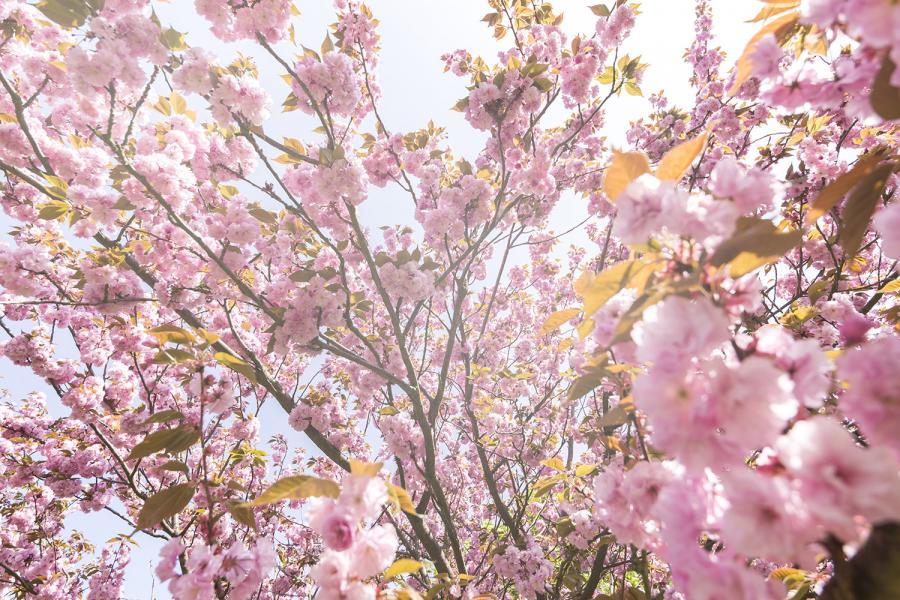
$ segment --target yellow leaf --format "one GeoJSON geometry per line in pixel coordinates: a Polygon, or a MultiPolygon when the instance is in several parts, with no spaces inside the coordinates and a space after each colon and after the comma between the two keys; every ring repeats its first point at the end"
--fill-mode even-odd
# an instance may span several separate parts
{"type": "Polygon", "coordinates": [[[597,274],[586,272],[575,281],[575,291],[584,301],[584,315],[591,315],[622,289],[629,288],[634,288],[640,293],[645,287],[649,279],[656,270],[659,265],[643,258],[635,260],[620,262],[597,274]]]}
{"type": "Polygon", "coordinates": [[[190,332],[176,326],[169,324],[165,324],[146,331],[158,340],[161,345],[169,342],[181,344],[188,344],[193,343],[194,339],[190,332]]]}
{"type": "Polygon", "coordinates": [[[177,114],[184,114],[187,109],[187,103],[184,97],[179,94],[175,91],[170,94],[169,100],[173,110],[177,114]]]}
{"type": "Polygon", "coordinates": [[[325,497],[336,498],[340,493],[339,485],[332,481],[311,476],[301,475],[285,477],[276,482],[251,502],[244,503],[243,506],[258,506],[270,504],[287,499],[303,499],[313,497],[325,497]]]}
{"type": "Polygon", "coordinates": [[[588,318],[582,321],[576,328],[579,338],[579,340],[583,340],[593,331],[595,324],[594,319],[588,318]]]}
{"type": "Polygon", "coordinates": [[[771,17],[784,12],[790,10],[799,6],[800,2],[801,1],[797,0],[796,1],[784,3],[772,2],[767,3],[772,5],[770,6],[763,7],[755,17],[747,22],[758,22],[763,21],[771,17]]]}
{"type": "Polygon", "coordinates": [[[603,191],[612,203],[624,191],[629,184],[643,174],[651,172],[650,164],[646,155],[640,152],[624,152],[614,151],[612,160],[606,171],[603,186],[603,191]]]}
{"type": "Polygon", "coordinates": [[[742,54],[738,60],[734,83],[729,91],[730,95],[736,93],[741,86],[752,74],[753,66],[751,57],[755,50],[756,44],[768,34],[774,34],[781,43],[798,21],[799,12],[794,10],[763,26],[751,39],[746,46],[742,54]]]}
{"type": "Polygon", "coordinates": [[[218,189],[222,196],[227,199],[230,199],[239,194],[239,189],[235,186],[224,184],[219,184],[218,189]]]}
{"type": "Polygon", "coordinates": [[[887,284],[877,291],[880,293],[895,293],[900,292],[900,279],[892,281],[887,284]]]}
{"type": "Polygon", "coordinates": [[[389,579],[401,574],[413,573],[421,569],[424,565],[418,561],[406,558],[402,558],[397,560],[389,567],[384,572],[384,578],[389,579]]]}
{"type": "Polygon", "coordinates": [[[64,180],[56,176],[48,174],[44,174],[44,179],[50,183],[53,187],[58,188],[64,192],[68,190],[68,183],[64,180]]]}
{"type": "Polygon", "coordinates": [[[170,103],[168,99],[164,96],[160,96],[156,104],[152,105],[152,108],[163,114],[167,116],[171,116],[172,112],[172,108],[170,103]]]}
{"type": "Polygon", "coordinates": [[[286,137],[282,139],[285,146],[294,150],[301,154],[306,154],[306,149],[304,145],[298,140],[294,138],[286,137]]]}
{"type": "Polygon", "coordinates": [[[361,476],[366,476],[371,477],[377,475],[384,463],[369,463],[352,459],[350,461],[351,474],[361,476]]]}
{"type": "Polygon", "coordinates": [[[664,180],[676,181],[680,180],[693,161],[703,149],[709,134],[705,133],[693,139],[677,145],[671,149],[663,156],[658,165],[656,174],[659,179],[664,180]]]}
{"type": "Polygon", "coordinates": [[[591,474],[598,470],[598,466],[595,464],[580,464],[576,466],[575,473],[575,477],[583,477],[591,474]]]}
{"type": "Polygon", "coordinates": [[[580,314],[580,309],[572,308],[573,309],[568,309],[557,311],[548,316],[544,322],[540,330],[540,335],[545,335],[556,330],[568,321],[580,314]]]}
{"type": "Polygon", "coordinates": [[[401,487],[388,482],[387,487],[389,498],[402,510],[407,513],[415,515],[416,513],[415,507],[409,494],[405,489],[401,487]]]}
{"type": "Polygon", "coordinates": [[[553,457],[543,460],[542,460],[540,464],[555,470],[558,471],[565,471],[565,464],[560,457],[553,457]]]}
{"type": "Polygon", "coordinates": [[[202,328],[197,328],[196,332],[197,331],[207,344],[211,345],[216,343],[221,339],[219,335],[215,333],[202,328]]]}

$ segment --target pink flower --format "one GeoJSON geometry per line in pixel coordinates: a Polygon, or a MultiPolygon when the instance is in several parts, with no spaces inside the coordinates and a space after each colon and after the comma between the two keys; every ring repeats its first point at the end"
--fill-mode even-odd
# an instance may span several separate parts
{"type": "Polygon", "coordinates": [[[310,508],[310,527],[321,535],[326,545],[333,550],[340,551],[348,549],[353,543],[357,526],[355,520],[347,508],[339,505],[332,499],[325,499],[310,508]]]}
{"type": "Polygon", "coordinates": [[[310,576],[321,588],[323,593],[334,591],[340,592],[348,575],[350,566],[350,559],[347,553],[330,550],[326,550],[320,557],[319,562],[310,569],[310,576]]]}
{"type": "Polygon", "coordinates": [[[341,494],[336,502],[357,520],[374,519],[379,513],[383,504],[387,501],[387,488],[381,479],[370,477],[351,475],[343,478],[341,494]]]}
{"type": "Polygon", "coordinates": [[[858,423],[863,434],[870,443],[886,445],[900,459],[900,372],[900,338],[890,335],[866,343],[860,347],[848,350],[838,360],[839,376],[849,384],[840,399],[840,406],[843,412],[858,423]]]}
{"type": "Polygon", "coordinates": [[[784,57],[784,52],[778,43],[773,34],[768,34],[754,44],[754,51],[750,54],[750,59],[753,66],[753,75],[762,78],[766,78],[774,76],[778,74],[780,70],[780,64],[784,57]]]}
{"type": "Polygon", "coordinates": [[[671,182],[663,182],[649,174],[643,174],[628,185],[622,194],[611,200],[615,201],[617,208],[617,213],[612,232],[626,244],[643,243],[655,232],[661,228],[661,224],[663,208],[663,197],[667,194],[676,192],[674,186],[671,182]]]}
{"type": "Polygon", "coordinates": [[[728,438],[734,441],[745,451],[774,442],[786,425],[797,413],[798,403],[791,393],[793,386],[788,376],[780,371],[769,361],[757,356],[752,356],[743,360],[737,367],[728,368],[723,361],[714,360],[709,376],[713,381],[712,395],[716,396],[717,411],[720,416],[720,426],[728,438]]]}
{"type": "Polygon", "coordinates": [[[831,363],[814,340],[795,340],[785,327],[777,325],[767,325],[756,331],[756,352],[776,357],[775,364],[789,374],[793,382],[793,394],[804,405],[813,408],[821,406],[830,386],[831,363]]]}
{"type": "Polygon", "coordinates": [[[845,541],[858,541],[866,524],[900,517],[900,474],[897,463],[886,449],[880,448],[863,449],[855,444],[846,430],[833,419],[826,417],[814,417],[796,424],[789,433],[781,438],[775,445],[779,458],[793,478],[797,481],[810,513],[824,529],[845,541]]]}
{"type": "Polygon", "coordinates": [[[176,537],[168,541],[163,547],[160,552],[160,560],[155,569],[156,576],[163,582],[177,575],[175,569],[179,555],[185,550],[184,546],[180,538],[176,537]]]}
{"type": "Polygon", "coordinates": [[[619,540],[646,548],[660,543],[658,538],[660,525],[654,513],[656,502],[664,487],[677,477],[682,475],[683,469],[675,463],[668,462],[640,462],[627,472],[612,465],[595,478],[594,485],[596,510],[600,519],[619,540]]]}
{"type": "Polygon", "coordinates": [[[722,311],[705,298],[699,298],[692,300],[678,296],[670,296],[660,303],[647,309],[642,322],[635,326],[632,337],[638,346],[637,356],[640,361],[653,363],[655,368],[669,370],[677,368],[695,359],[704,358],[711,350],[725,342],[729,337],[728,320],[722,311]]]}
{"type": "Polygon", "coordinates": [[[804,499],[787,478],[767,476],[746,468],[737,468],[724,477],[725,492],[729,505],[721,521],[721,529],[724,542],[746,556],[763,558],[774,561],[807,563],[814,557],[808,547],[818,536],[819,532],[814,528],[804,506],[804,499]]]}
{"type": "Polygon", "coordinates": [[[362,532],[358,537],[349,552],[350,572],[357,577],[362,578],[369,577],[381,572],[393,562],[398,544],[398,539],[394,528],[389,525],[376,525],[362,532]]]}
{"type": "Polygon", "coordinates": [[[741,213],[753,212],[758,209],[769,210],[773,209],[774,182],[770,174],[755,168],[748,169],[742,165],[732,156],[725,156],[719,160],[710,175],[709,189],[712,194],[720,198],[730,198],[741,213]]]}
{"type": "Polygon", "coordinates": [[[853,311],[848,314],[839,326],[839,332],[846,346],[854,345],[864,341],[867,333],[870,329],[876,326],[876,323],[857,312],[853,311]]]}
{"type": "Polygon", "coordinates": [[[885,256],[894,260],[900,260],[900,203],[896,202],[878,211],[873,219],[873,223],[882,238],[881,243],[882,251],[885,256]]]}

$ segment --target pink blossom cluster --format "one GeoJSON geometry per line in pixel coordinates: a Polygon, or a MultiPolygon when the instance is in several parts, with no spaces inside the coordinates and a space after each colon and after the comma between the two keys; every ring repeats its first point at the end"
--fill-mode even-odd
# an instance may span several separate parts
{"type": "Polygon", "coordinates": [[[683,101],[663,91],[642,90],[642,41],[630,35],[652,7],[621,1],[594,5],[595,22],[571,22],[549,2],[490,2],[484,20],[500,47],[492,58],[466,48],[443,55],[443,67],[461,80],[456,122],[476,132],[463,152],[451,146],[447,114],[402,132],[383,102],[416,102],[426,77],[410,70],[402,98],[378,84],[379,23],[371,8],[355,0],[335,0],[334,25],[310,42],[289,0],[195,1],[191,21],[167,5],[140,0],[0,2],[0,203],[7,235],[0,246],[0,355],[10,395],[0,391],[0,594],[24,598],[133,597],[136,544],[161,549],[152,574],[176,598],[386,598],[451,597],[740,599],[822,597],[858,584],[859,572],[897,570],[878,546],[900,521],[898,232],[896,116],[897,2],[844,0],[763,3],[758,35],[740,57],[727,57],[713,37],[721,22],[706,0],[696,0],[693,38],[685,54],[692,93],[683,101]],[[207,26],[237,57],[197,46],[207,26]],[[623,125],[609,108],[645,106],[639,119],[623,125]],[[99,540],[87,513],[118,534],[99,540]]]}
{"type": "Polygon", "coordinates": [[[319,586],[319,596],[325,599],[342,599],[347,598],[372,599],[376,598],[376,586],[366,581],[391,565],[398,546],[397,534],[392,526],[387,524],[367,525],[378,517],[388,497],[384,482],[375,477],[360,475],[349,475],[343,479],[341,493],[338,498],[321,500],[309,509],[310,527],[321,536],[327,548],[309,574],[319,586]]]}
{"type": "Polygon", "coordinates": [[[186,548],[181,538],[173,538],[162,548],[160,561],[156,566],[155,572],[161,581],[167,581],[168,588],[174,597],[193,598],[200,600],[211,600],[218,597],[217,586],[228,585],[228,598],[245,600],[256,595],[262,582],[279,560],[273,545],[269,540],[259,540],[249,549],[240,542],[235,543],[222,553],[217,555],[211,547],[200,545],[186,548]],[[186,572],[179,575],[176,570],[179,558],[183,554],[187,556],[184,562],[186,572]]]}

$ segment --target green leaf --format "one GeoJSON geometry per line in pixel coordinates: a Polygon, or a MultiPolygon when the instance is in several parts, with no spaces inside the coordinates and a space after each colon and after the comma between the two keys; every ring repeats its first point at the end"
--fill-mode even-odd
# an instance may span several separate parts
{"type": "Polygon", "coordinates": [[[569,517],[565,517],[556,523],[556,531],[558,536],[563,538],[567,536],[575,530],[575,526],[574,525],[569,517]]]}
{"type": "Polygon", "coordinates": [[[811,306],[796,306],[793,308],[779,319],[781,324],[790,327],[794,328],[798,327],[810,319],[816,316],[818,312],[816,308],[811,306]]]}
{"type": "Polygon", "coordinates": [[[610,9],[606,6],[602,4],[598,4],[589,7],[593,14],[599,16],[606,17],[610,17],[610,9]]]}
{"type": "Polygon", "coordinates": [[[407,558],[399,558],[392,565],[385,570],[383,575],[387,580],[401,574],[413,573],[423,568],[424,566],[421,562],[407,558]]]}
{"type": "Polygon", "coordinates": [[[185,37],[184,33],[178,31],[171,27],[160,34],[160,42],[168,49],[176,52],[186,50],[188,47],[185,41],[185,37]]]}
{"type": "Polygon", "coordinates": [[[351,474],[364,477],[374,477],[379,473],[383,465],[381,462],[371,463],[361,461],[354,459],[350,459],[350,466],[351,474]]]}
{"type": "Polygon", "coordinates": [[[893,164],[882,164],[860,182],[849,197],[842,213],[842,225],[839,235],[840,244],[844,251],[846,256],[851,257],[855,256],[859,249],[874,212],[893,170],[893,164]]]}
{"type": "Polygon", "coordinates": [[[553,88],[553,81],[548,78],[544,77],[539,77],[534,80],[534,86],[542,92],[545,93],[553,88]]]}
{"type": "Polygon", "coordinates": [[[257,527],[254,513],[249,507],[242,504],[232,504],[228,507],[228,511],[236,521],[256,531],[257,527]]]}
{"type": "Polygon", "coordinates": [[[70,211],[71,207],[68,203],[60,200],[54,200],[40,206],[38,217],[45,220],[55,220],[65,216],[70,211]]]}
{"type": "Polygon", "coordinates": [[[869,99],[872,106],[876,113],[885,120],[891,120],[900,119],[900,88],[894,87],[890,82],[896,68],[896,66],[889,56],[885,56],[883,63],[873,83],[869,99]]]}
{"type": "Polygon", "coordinates": [[[316,272],[312,270],[308,269],[301,269],[296,271],[289,276],[289,280],[300,283],[305,283],[310,281],[316,276],[316,272]]]}
{"type": "Polygon", "coordinates": [[[556,485],[565,479],[565,474],[559,473],[554,475],[538,479],[533,486],[532,491],[533,499],[538,499],[550,493],[556,485]]]}
{"type": "Polygon", "coordinates": [[[158,468],[169,471],[175,471],[184,473],[185,475],[189,475],[189,469],[187,465],[183,462],[178,460],[170,460],[165,463],[158,468]]]}
{"type": "Polygon", "coordinates": [[[180,411],[172,409],[156,412],[144,421],[143,425],[162,423],[177,419],[183,419],[185,415],[180,411]]]}
{"type": "Polygon", "coordinates": [[[803,570],[793,568],[784,567],[773,570],[768,577],[776,579],[784,583],[790,589],[795,589],[800,586],[807,576],[807,572],[803,570]]]}
{"type": "Polygon", "coordinates": [[[193,354],[187,351],[175,348],[161,349],[154,358],[152,363],[159,364],[180,364],[188,361],[194,358],[193,354]]]}
{"type": "Polygon", "coordinates": [[[729,273],[732,277],[737,278],[767,264],[777,261],[802,241],[802,232],[798,230],[782,232],[770,221],[753,217],[744,217],[739,220],[736,231],[731,238],[722,242],[716,250],[710,260],[711,264],[715,266],[728,265],[729,273]]]}
{"type": "Polygon", "coordinates": [[[311,476],[301,475],[285,477],[279,480],[252,501],[244,504],[246,506],[260,506],[274,503],[287,499],[303,499],[311,497],[325,497],[336,498],[340,493],[340,488],[335,482],[311,476]]]}
{"type": "Polygon", "coordinates": [[[619,321],[613,331],[613,335],[609,344],[610,346],[627,341],[631,340],[631,332],[634,326],[643,316],[645,310],[661,301],[673,292],[671,288],[663,287],[647,293],[643,294],[636,299],[620,318],[619,321]]]}
{"type": "Polygon", "coordinates": [[[623,88],[626,93],[633,96],[637,96],[642,97],[642,92],[639,87],[633,83],[629,81],[629,82],[624,83],[623,88]]]}
{"type": "Polygon", "coordinates": [[[575,469],[575,477],[583,477],[591,474],[597,471],[598,467],[596,464],[578,464],[575,469]]]}
{"type": "Polygon", "coordinates": [[[82,0],[41,0],[35,7],[39,10],[52,21],[66,28],[72,28],[79,27],[84,24],[87,19],[91,14],[91,6],[82,0]]]}
{"type": "Polygon", "coordinates": [[[450,582],[441,582],[432,586],[426,591],[425,598],[427,600],[432,600],[438,597],[441,592],[450,586],[450,582]]]}
{"type": "Polygon", "coordinates": [[[198,429],[182,427],[182,433],[168,444],[166,448],[167,453],[173,454],[185,451],[201,440],[201,434],[198,429]]]}
{"type": "Polygon", "coordinates": [[[162,521],[179,513],[188,505],[195,492],[195,488],[192,484],[183,483],[161,491],[153,495],[146,500],[138,515],[137,524],[138,529],[148,529],[157,525],[162,521]]]}
{"type": "Polygon", "coordinates": [[[600,385],[608,375],[606,367],[606,359],[604,358],[601,362],[587,369],[586,373],[575,379],[570,386],[567,392],[567,396],[569,400],[575,400],[587,394],[600,385]]]}
{"type": "Polygon", "coordinates": [[[599,426],[604,427],[618,427],[628,422],[630,415],[634,410],[634,406],[630,398],[626,398],[610,409],[599,421],[599,426]]]}
{"type": "Polygon", "coordinates": [[[218,352],[214,354],[215,360],[221,364],[238,373],[255,383],[256,379],[255,371],[251,365],[241,359],[226,352],[218,352]]]}
{"type": "Polygon", "coordinates": [[[182,426],[177,428],[160,430],[149,434],[138,444],[133,449],[126,460],[135,460],[149,456],[157,452],[164,450],[170,453],[174,453],[186,450],[200,440],[200,433],[197,429],[182,426]]]}
{"type": "Polygon", "coordinates": [[[811,283],[807,290],[807,293],[810,303],[813,304],[833,287],[833,283],[831,279],[822,279],[811,283]]]}

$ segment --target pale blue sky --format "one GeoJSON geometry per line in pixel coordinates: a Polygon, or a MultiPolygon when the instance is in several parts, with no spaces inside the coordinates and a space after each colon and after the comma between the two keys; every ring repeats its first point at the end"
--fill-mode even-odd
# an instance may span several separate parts
{"type": "MultiPolygon", "coordinates": [[[[489,10],[484,0],[371,0],[367,3],[381,22],[382,49],[378,78],[384,95],[379,109],[390,131],[409,131],[425,126],[430,118],[445,128],[456,155],[473,158],[483,144],[484,134],[468,127],[461,114],[449,109],[466,93],[464,81],[443,71],[440,55],[461,47],[492,61],[500,47],[480,18],[489,10]]],[[[693,35],[693,0],[645,0],[634,31],[624,50],[633,56],[639,54],[649,66],[642,85],[645,94],[664,88],[675,104],[687,105],[693,95],[687,83],[691,67],[681,58],[693,35]]],[[[187,44],[205,48],[227,63],[237,51],[255,57],[276,111],[288,90],[268,57],[248,43],[224,44],[215,39],[187,0],[153,3],[162,23],[187,31],[187,44]]],[[[755,14],[757,3],[734,0],[714,0],[717,41],[734,60],[758,25],[743,23],[755,14]]],[[[125,596],[130,599],[169,598],[165,587],[153,583],[151,566],[159,549],[158,540],[138,535],[140,546],[134,549],[132,562],[127,570],[125,596]]],[[[360,211],[370,226],[411,221],[410,205],[400,189],[375,189],[360,211]]],[[[294,20],[298,42],[317,49],[334,17],[329,3],[321,0],[297,0],[301,15],[294,20]]],[[[57,402],[51,389],[28,372],[0,358],[0,386],[8,388],[14,400],[35,389],[46,392],[55,415],[64,416],[68,411],[57,402]]],[[[628,122],[646,113],[647,103],[643,98],[624,96],[607,111],[608,137],[616,144],[623,144],[628,122]]],[[[105,512],[88,515],[73,515],[69,525],[82,531],[99,547],[112,536],[129,532],[105,512]]],[[[563,27],[569,34],[592,32],[596,18],[584,2],[554,2],[558,12],[565,12],[563,27]]],[[[308,139],[314,121],[298,112],[274,116],[265,128],[274,135],[308,139]]],[[[553,225],[560,231],[584,218],[584,200],[567,196],[553,216],[553,225]]],[[[264,439],[276,432],[288,433],[293,445],[303,445],[300,435],[287,429],[283,414],[273,405],[263,416],[264,439]]],[[[0,216],[0,230],[6,231],[11,223],[0,216]]]]}

